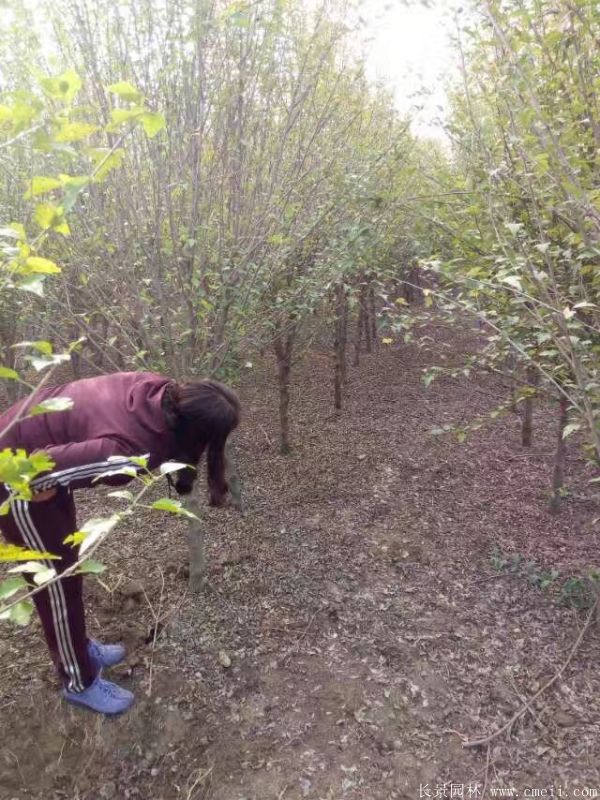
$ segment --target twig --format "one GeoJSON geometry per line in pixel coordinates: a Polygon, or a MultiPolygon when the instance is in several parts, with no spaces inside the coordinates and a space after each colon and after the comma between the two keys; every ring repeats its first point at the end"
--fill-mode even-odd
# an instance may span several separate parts
{"type": "Polygon", "coordinates": [[[186,587],[181,598],[179,602],[174,605],[170,610],[166,612],[159,618],[157,622],[161,625],[161,631],[164,631],[175,615],[181,608],[187,596],[188,588],[186,587]]]}
{"type": "Polygon", "coordinates": [[[579,647],[597,609],[600,603],[600,593],[596,599],[576,640],[569,653],[567,658],[551,679],[547,682],[525,703],[521,707],[511,718],[506,724],[488,736],[463,742],[463,747],[468,748],[481,746],[489,743],[494,740],[506,731],[511,729],[513,725],[530,707],[536,699],[556,682],[566,669],[579,647]]]}
{"type": "Polygon", "coordinates": [[[201,769],[196,770],[188,779],[188,782],[195,773],[199,776],[193,780],[195,781],[188,790],[186,800],[194,800],[193,793],[197,786],[205,781],[211,774],[213,769],[213,766],[203,772],[201,769]]]}
{"type": "Polygon", "coordinates": [[[282,664],[286,662],[286,661],[295,650],[297,650],[301,643],[303,641],[312,625],[313,622],[316,617],[318,610],[313,613],[313,614],[308,624],[305,629],[301,635],[294,644],[290,647],[288,651],[282,660],[282,664]]]}
{"type": "Polygon", "coordinates": [[[263,426],[259,424],[258,426],[264,436],[268,446],[271,447],[273,446],[273,442],[266,431],[263,426]]]}
{"type": "Polygon", "coordinates": [[[484,782],[481,796],[481,800],[484,800],[488,782],[490,761],[490,744],[488,744],[487,749],[486,761],[484,778],[484,782]]]}
{"type": "Polygon", "coordinates": [[[158,633],[159,623],[164,594],[165,584],[164,574],[161,568],[159,567],[161,578],[161,589],[158,607],[158,612],[155,614],[153,607],[149,600],[145,590],[143,590],[144,594],[152,615],[154,623],[154,627],[152,644],[150,658],[149,669],[148,688],[146,693],[149,698],[152,692],[153,665],[154,655],[158,633]]]}
{"type": "Polygon", "coordinates": [[[38,131],[43,127],[42,122],[26,130],[21,132],[11,139],[4,142],[0,144],[0,150],[8,147],[12,145],[18,141],[38,131]]]}

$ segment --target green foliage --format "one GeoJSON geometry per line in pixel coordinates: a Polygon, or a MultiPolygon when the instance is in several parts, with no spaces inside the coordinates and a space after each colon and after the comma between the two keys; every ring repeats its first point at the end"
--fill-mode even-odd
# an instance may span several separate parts
{"type": "Polygon", "coordinates": [[[29,600],[22,600],[12,605],[9,609],[3,611],[0,607],[0,620],[8,620],[20,626],[26,626],[30,621],[34,608],[33,602],[29,600]]]}
{"type": "Polygon", "coordinates": [[[0,482],[10,488],[19,497],[26,499],[31,498],[31,491],[29,487],[31,480],[39,474],[52,468],[54,462],[42,451],[30,454],[21,449],[13,450],[5,447],[0,453],[0,482]]]}
{"type": "Polygon", "coordinates": [[[494,545],[490,558],[493,569],[499,573],[506,572],[523,578],[540,591],[545,591],[552,588],[559,603],[579,609],[586,609],[592,606],[600,589],[600,574],[597,570],[591,569],[584,575],[568,576],[559,581],[561,576],[560,571],[554,568],[546,569],[540,568],[535,561],[527,561],[518,553],[503,553],[498,546],[494,545]]]}
{"type": "Polygon", "coordinates": [[[190,518],[197,519],[196,515],[186,509],[180,501],[175,500],[168,498],[161,498],[151,504],[150,508],[157,510],[161,510],[178,515],[181,515],[190,518]]]}
{"type": "Polygon", "coordinates": [[[443,231],[441,256],[424,262],[436,284],[441,310],[451,318],[468,310],[481,321],[486,344],[477,366],[504,372],[508,358],[513,360],[512,370],[534,363],[541,377],[541,390],[551,395],[562,394],[569,399],[571,420],[566,436],[578,427],[587,437],[591,453],[600,459],[600,218],[597,193],[598,139],[596,126],[595,89],[600,63],[596,44],[600,25],[599,7],[583,3],[575,15],[569,0],[558,0],[549,16],[541,4],[488,0],[477,23],[461,32],[460,45],[465,65],[461,85],[455,86],[449,132],[453,145],[453,162],[435,175],[438,193],[441,186],[447,199],[434,198],[430,212],[443,231]]]}
{"type": "Polygon", "coordinates": [[[560,597],[562,604],[579,609],[587,609],[592,607],[600,590],[600,576],[595,570],[591,570],[587,575],[570,576],[564,583],[561,589],[560,597]]]}

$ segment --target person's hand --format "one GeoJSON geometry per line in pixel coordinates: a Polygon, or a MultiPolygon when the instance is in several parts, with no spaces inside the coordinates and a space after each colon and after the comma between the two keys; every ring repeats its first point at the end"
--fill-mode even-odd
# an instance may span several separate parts
{"type": "Polygon", "coordinates": [[[52,488],[45,491],[40,492],[32,494],[31,502],[42,502],[51,499],[55,497],[57,493],[57,488],[52,488]]]}

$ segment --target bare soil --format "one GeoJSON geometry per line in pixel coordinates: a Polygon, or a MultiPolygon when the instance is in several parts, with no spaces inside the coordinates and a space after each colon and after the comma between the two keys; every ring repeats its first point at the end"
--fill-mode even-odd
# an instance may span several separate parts
{"type": "MultiPolygon", "coordinates": [[[[463,740],[494,731],[561,666],[587,614],[561,601],[563,580],[598,564],[599,504],[586,480],[593,476],[569,439],[569,494],[557,518],[547,511],[557,411],[549,406],[537,409],[533,448],[520,448],[518,416],[503,417],[461,443],[429,434],[436,425],[469,419],[505,400],[506,390],[496,377],[443,378],[424,388],[421,371],[430,364],[457,363],[474,344],[472,335],[432,323],[430,350],[405,345],[381,346],[350,372],[347,407],[341,415],[332,414],[330,357],[314,350],[297,371],[292,410],[296,448],[290,457],[277,455],[276,391],[266,366],[241,389],[246,415],[235,446],[245,492],[246,513],[205,509],[209,574],[201,594],[187,594],[185,522],[153,511],[117,531],[101,555],[109,569],[102,578],[110,592],[91,579],[87,590],[91,633],[129,645],[128,663],[113,670],[114,678],[137,693],[134,711],[118,719],[104,719],[62,703],[36,623],[25,629],[0,628],[0,799],[145,800],[368,800],[452,796],[477,797],[509,789],[575,797],[600,791],[600,635],[595,622],[564,675],[507,734],[483,748],[463,749],[463,740]],[[554,568],[561,573],[544,591],[535,585],[536,577],[554,568]]],[[[80,519],[107,511],[115,501],[98,492],[79,496],[80,519]]]]}

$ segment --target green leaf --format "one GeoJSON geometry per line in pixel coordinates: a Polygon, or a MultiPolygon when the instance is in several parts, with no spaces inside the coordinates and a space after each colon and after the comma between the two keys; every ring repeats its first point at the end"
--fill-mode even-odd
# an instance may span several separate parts
{"type": "Polygon", "coordinates": [[[48,569],[36,572],[33,577],[34,583],[39,586],[44,584],[56,577],[56,570],[52,568],[48,568],[48,569]]]}
{"type": "Polygon", "coordinates": [[[147,469],[149,459],[149,455],[143,455],[141,456],[128,456],[129,461],[138,466],[147,469]]]}
{"type": "Polygon", "coordinates": [[[512,287],[520,291],[522,290],[521,280],[518,276],[511,275],[501,278],[502,282],[507,284],[512,287]]]}
{"type": "Polygon", "coordinates": [[[19,223],[10,223],[9,225],[0,229],[0,238],[10,238],[17,239],[21,241],[26,241],[26,233],[25,229],[23,225],[19,223]]]}
{"type": "Polygon", "coordinates": [[[92,483],[96,483],[101,481],[108,477],[121,475],[134,478],[138,475],[136,468],[132,466],[123,466],[122,468],[116,467],[114,468],[116,469],[104,471],[101,475],[99,475],[92,479],[92,483]]]}
{"type": "Polygon", "coordinates": [[[47,570],[47,567],[39,561],[35,561],[31,560],[13,567],[8,570],[9,573],[27,573],[34,574],[41,573],[47,570]]]}
{"type": "Polygon", "coordinates": [[[24,279],[18,284],[18,288],[21,290],[30,292],[40,297],[44,298],[44,287],[43,282],[45,278],[33,275],[24,279]]]}
{"type": "Polygon", "coordinates": [[[196,515],[186,509],[180,501],[175,500],[168,498],[162,498],[153,502],[151,506],[152,509],[160,510],[194,519],[198,519],[196,515]]]}
{"type": "Polygon", "coordinates": [[[0,104],[0,127],[6,123],[12,123],[13,117],[13,113],[12,109],[8,106],[0,104]]]}
{"type": "Polygon", "coordinates": [[[6,611],[0,611],[0,619],[9,619],[16,624],[23,626],[28,624],[34,609],[33,601],[27,600],[23,600],[8,610],[6,611]]]}
{"type": "Polygon", "coordinates": [[[119,82],[106,86],[107,91],[117,95],[126,101],[138,103],[141,99],[143,95],[131,84],[125,81],[119,81],[119,82]]]}
{"type": "Polygon", "coordinates": [[[61,184],[65,187],[74,187],[79,189],[82,188],[88,184],[90,180],[89,176],[71,176],[60,172],[59,177],[61,184]]]}
{"type": "Polygon", "coordinates": [[[163,475],[167,475],[174,472],[178,471],[182,469],[186,469],[190,468],[190,465],[179,462],[165,462],[160,465],[160,473],[163,475]]]}
{"type": "Polygon", "coordinates": [[[55,136],[55,141],[60,142],[69,142],[80,141],[87,138],[94,133],[99,130],[99,126],[83,122],[69,122],[64,124],[55,136]]]}
{"type": "Polygon", "coordinates": [[[134,496],[132,492],[128,490],[119,490],[115,491],[109,492],[107,496],[113,497],[126,500],[130,502],[134,500],[134,496]]]}
{"type": "Polygon", "coordinates": [[[4,600],[7,599],[22,589],[28,589],[28,582],[22,576],[13,576],[0,583],[0,600],[4,600]]]}
{"type": "Polygon", "coordinates": [[[102,182],[111,171],[121,167],[125,153],[124,148],[118,148],[112,152],[109,148],[93,148],[86,151],[88,156],[91,158],[95,165],[92,179],[96,182],[102,182]]]}
{"type": "Polygon", "coordinates": [[[429,431],[430,435],[436,436],[441,435],[442,435],[448,432],[446,429],[439,427],[434,427],[429,431]]]}
{"type": "Polygon", "coordinates": [[[25,260],[25,264],[29,272],[39,274],[56,274],[61,272],[61,268],[52,261],[48,259],[36,256],[29,257],[25,260]]]}
{"type": "Polygon", "coordinates": [[[21,341],[11,346],[15,348],[28,347],[33,348],[42,353],[46,355],[51,355],[53,351],[53,348],[51,343],[45,340],[27,340],[25,341],[21,341]]]}
{"type": "Polygon", "coordinates": [[[47,413],[59,412],[71,409],[73,406],[73,402],[71,398],[67,397],[53,397],[43,401],[39,404],[33,407],[29,412],[29,416],[34,416],[47,413]]]}
{"type": "Polygon", "coordinates": [[[28,182],[29,188],[24,194],[25,199],[29,199],[32,197],[47,193],[61,187],[62,183],[59,179],[45,176],[35,176],[28,182]]]}
{"type": "Polygon", "coordinates": [[[80,553],[82,554],[92,547],[98,540],[104,537],[117,525],[121,518],[121,514],[114,514],[108,517],[95,518],[90,519],[83,525],[79,531],[65,538],[64,543],[76,543],[81,542],[80,553]]]}
{"type": "Polygon", "coordinates": [[[136,106],[129,109],[118,108],[112,109],[110,114],[112,123],[108,127],[109,131],[117,128],[124,123],[132,121],[144,114],[145,112],[144,108],[140,106],[136,106]]]}
{"type": "Polygon", "coordinates": [[[77,574],[100,574],[106,570],[106,566],[96,560],[88,559],[81,564],[77,570],[77,574]]]}
{"type": "Polygon", "coordinates": [[[575,431],[580,430],[581,426],[579,423],[571,423],[566,425],[563,431],[562,438],[565,439],[575,431]]]}
{"type": "Polygon", "coordinates": [[[164,118],[161,114],[150,112],[146,112],[139,118],[145,131],[149,138],[153,138],[165,127],[166,123],[164,118]]]}
{"type": "Polygon", "coordinates": [[[74,547],[80,545],[84,541],[86,537],[84,533],[80,532],[76,532],[71,534],[64,538],[63,543],[66,544],[70,544],[74,547]]]}
{"type": "Polygon", "coordinates": [[[60,99],[67,103],[71,103],[82,86],[81,79],[73,69],[70,69],[55,77],[47,77],[40,79],[40,84],[46,94],[53,98],[60,99]]]}
{"type": "Polygon", "coordinates": [[[48,367],[56,365],[70,361],[70,356],[67,354],[55,354],[55,355],[43,357],[31,356],[27,356],[26,358],[32,365],[36,371],[40,371],[48,367]]]}
{"type": "Polygon", "coordinates": [[[56,206],[52,204],[43,203],[36,206],[34,214],[34,219],[43,230],[51,229],[64,235],[69,235],[70,231],[69,227],[64,218],[64,211],[62,206],[56,206]]]}
{"type": "Polygon", "coordinates": [[[15,380],[19,380],[19,374],[13,369],[5,367],[0,367],[0,378],[4,379],[15,380]]]}
{"type": "Polygon", "coordinates": [[[36,206],[34,214],[34,219],[39,226],[44,230],[51,228],[53,224],[58,211],[60,207],[52,204],[40,204],[36,206]]]}
{"type": "Polygon", "coordinates": [[[516,236],[523,227],[523,223],[505,223],[505,227],[510,231],[513,236],[516,236]]]}

